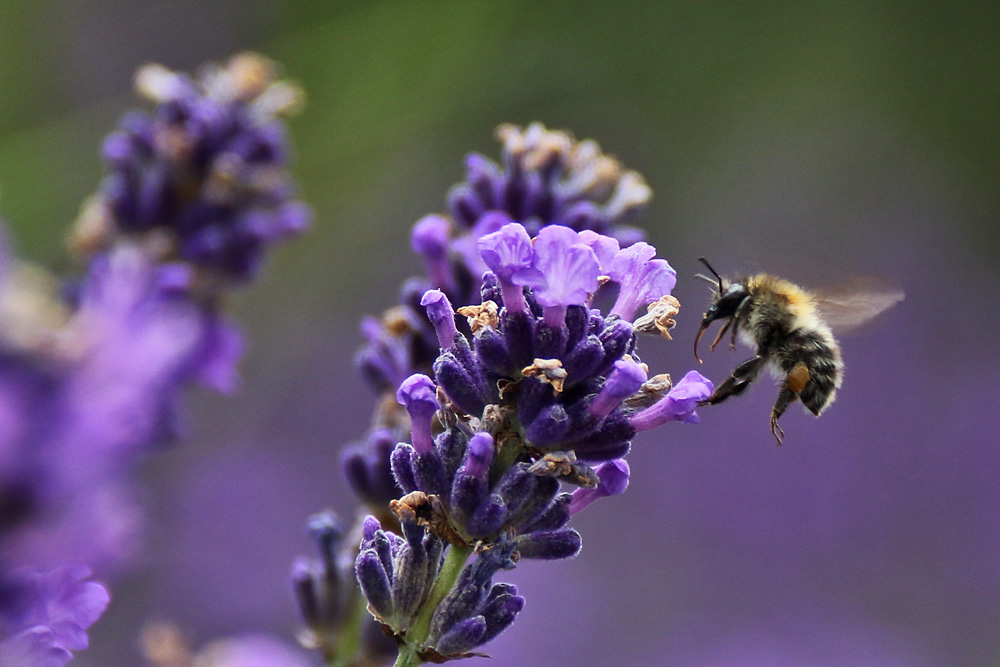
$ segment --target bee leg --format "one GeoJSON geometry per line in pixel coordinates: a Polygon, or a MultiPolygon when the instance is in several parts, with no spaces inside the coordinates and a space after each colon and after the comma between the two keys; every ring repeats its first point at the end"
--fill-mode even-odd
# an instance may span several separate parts
{"type": "Polygon", "coordinates": [[[735,345],[740,321],[747,316],[746,315],[752,302],[750,299],[746,299],[737,309],[732,318],[733,327],[732,325],[730,344],[730,350],[735,349],[735,345]]]}
{"type": "Polygon", "coordinates": [[[784,433],[778,424],[778,420],[791,402],[795,401],[810,379],[808,368],[804,363],[799,362],[792,369],[785,378],[771,413],[771,431],[780,447],[784,433]]]}
{"type": "Polygon", "coordinates": [[[732,319],[728,319],[724,324],[710,347],[710,351],[714,351],[716,347],[733,321],[732,319]]]}
{"type": "Polygon", "coordinates": [[[730,396],[739,395],[744,392],[755,378],[767,360],[766,356],[758,355],[738,365],[731,374],[713,393],[710,397],[701,403],[713,405],[723,401],[730,396]]]}

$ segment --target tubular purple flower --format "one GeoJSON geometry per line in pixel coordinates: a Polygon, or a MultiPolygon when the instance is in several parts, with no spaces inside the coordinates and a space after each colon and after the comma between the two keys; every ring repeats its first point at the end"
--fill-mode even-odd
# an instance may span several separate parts
{"type": "Polygon", "coordinates": [[[676,283],[676,273],[664,259],[654,259],[656,251],[654,247],[644,242],[639,242],[618,252],[611,264],[608,274],[620,287],[618,298],[611,312],[630,322],[639,309],[667,294],[671,291],[676,283]]]}
{"type": "Polygon", "coordinates": [[[433,450],[433,441],[431,429],[431,422],[440,405],[436,398],[436,385],[428,376],[421,374],[415,374],[403,381],[397,392],[397,401],[404,406],[410,415],[412,444],[417,453],[426,453],[433,450]]]}
{"type": "Polygon", "coordinates": [[[673,386],[666,396],[655,404],[632,416],[631,421],[632,426],[638,431],[644,431],[670,421],[681,421],[687,423],[698,423],[699,419],[695,409],[700,402],[707,400],[714,390],[714,384],[695,370],[688,372],[680,382],[673,386]]]}
{"type": "Polygon", "coordinates": [[[555,225],[541,229],[534,243],[535,256],[534,265],[542,277],[527,284],[534,288],[535,297],[544,310],[544,320],[556,330],[564,324],[566,307],[574,305],[586,305],[593,293],[597,291],[600,266],[594,250],[580,241],[578,233],[568,228],[555,225]]]}
{"type": "Polygon", "coordinates": [[[448,255],[451,223],[444,217],[437,215],[428,215],[419,220],[414,226],[411,239],[413,250],[424,258],[429,280],[436,287],[444,289],[451,289],[455,287],[450,267],[448,255]]]}
{"type": "Polygon", "coordinates": [[[484,263],[498,278],[501,288],[505,307],[511,313],[523,312],[525,305],[522,286],[540,282],[541,277],[533,265],[534,251],[530,237],[524,227],[518,223],[509,223],[497,231],[479,238],[479,250],[484,263]]]}
{"type": "Polygon", "coordinates": [[[452,241],[452,247],[455,252],[464,262],[472,278],[478,280],[489,268],[482,258],[479,241],[483,237],[498,231],[505,225],[513,221],[504,211],[488,211],[480,217],[470,231],[468,235],[457,238],[452,241]]]}
{"type": "Polygon", "coordinates": [[[638,391],[647,378],[647,373],[644,367],[628,357],[615,361],[614,369],[605,382],[600,391],[593,400],[588,409],[592,415],[599,419],[606,416],[625,399],[638,391]]]}
{"type": "Polygon", "coordinates": [[[590,229],[585,229],[579,232],[579,240],[594,251],[599,263],[600,270],[602,274],[607,274],[615,257],[620,250],[620,245],[618,240],[614,238],[600,234],[590,229]]]}
{"type": "Polygon", "coordinates": [[[455,312],[447,296],[441,290],[433,289],[427,291],[421,299],[420,305],[425,307],[428,318],[435,330],[441,349],[448,349],[452,347],[457,330],[455,323],[455,312]]]}
{"type": "Polygon", "coordinates": [[[627,461],[623,459],[616,459],[597,466],[595,470],[600,480],[596,488],[580,488],[574,491],[569,506],[570,515],[577,513],[598,499],[614,495],[623,494],[628,487],[630,471],[627,461]]]}

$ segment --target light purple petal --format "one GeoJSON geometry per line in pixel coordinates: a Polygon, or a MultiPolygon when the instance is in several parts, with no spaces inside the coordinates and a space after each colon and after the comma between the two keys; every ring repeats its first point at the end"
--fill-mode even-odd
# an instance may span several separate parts
{"type": "Polygon", "coordinates": [[[596,488],[580,488],[574,491],[569,507],[570,514],[575,514],[599,499],[610,496],[623,494],[628,486],[630,472],[628,464],[624,459],[617,459],[600,464],[595,470],[600,480],[596,488]]]}
{"type": "Polygon", "coordinates": [[[714,384],[695,370],[687,373],[682,380],[671,389],[665,397],[655,404],[636,414],[632,417],[631,422],[637,431],[644,431],[664,423],[672,421],[681,421],[687,423],[698,423],[699,419],[695,410],[699,402],[707,400],[714,390],[714,384]]]}
{"type": "Polygon", "coordinates": [[[542,229],[535,241],[535,266],[544,276],[545,284],[535,288],[535,295],[539,303],[544,307],[564,307],[572,305],[583,305],[597,289],[600,269],[597,257],[593,250],[579,241],[579,235],[569,228],[553,225],[542,229]]]}

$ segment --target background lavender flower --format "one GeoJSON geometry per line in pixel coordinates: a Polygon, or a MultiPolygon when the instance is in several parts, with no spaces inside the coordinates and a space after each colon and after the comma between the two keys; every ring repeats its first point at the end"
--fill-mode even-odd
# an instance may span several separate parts
{"type": "Polygon", "coordinates": [[[74,242],[84,254],[108,246],[116,236],[141,237],[169,258],[178,258],[225,278],[252,279],[268,246],[304,230],[310,215],[304,204],[293,200],[294,186],[287,170],[288,147],[280,117],[301,103],[301,91],[287,82],[276,81],[275,65],[257,54],[243,54],[232,58],[225,67],[205,66],[197,80],[158,65],[146,65],[136,74],[136,90],[158,105],[153,116],[134,111],[122,119],[117,130],[104,141],[103,156],[109,171],[96,198],[86,207],[76,227],[74,242]]]}
{"type": "Polygon", "coordinates": [[[86,649],[88,645],[87,628],[101,616],[109,602],[108,592],[102,585],[87,580],[92,572],[84,566],[63,566],[47,572],[20,569],[5,574],[0,580],[0,667],[60,667],[72,659],[72,652],[86,649]]]}

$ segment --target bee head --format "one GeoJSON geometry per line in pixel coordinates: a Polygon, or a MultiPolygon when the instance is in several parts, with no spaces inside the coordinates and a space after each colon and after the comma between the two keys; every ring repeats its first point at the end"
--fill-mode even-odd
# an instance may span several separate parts
{"type": "MultiPolygon", "coordinates": [[[[697,277],[706,281],[717,287],[718,291],[709,307],[704,314],[699,331],[695,339],[694,350],[696,359],[701,362],[697,352],[698,342],[710,324],[716,320],[733,318],[738,309],[749,296],[749,292],[744,284],[724,279],[715,271],[705,258],[698,259],[705,265],[715,278],[711,278],[702,274],[697,274],[697,277]]],[[[713,350],[718,341],[718,337],[712,346],[713,350]]],[[[728,323],[723,331],[728,327],[728,323]]]]}

